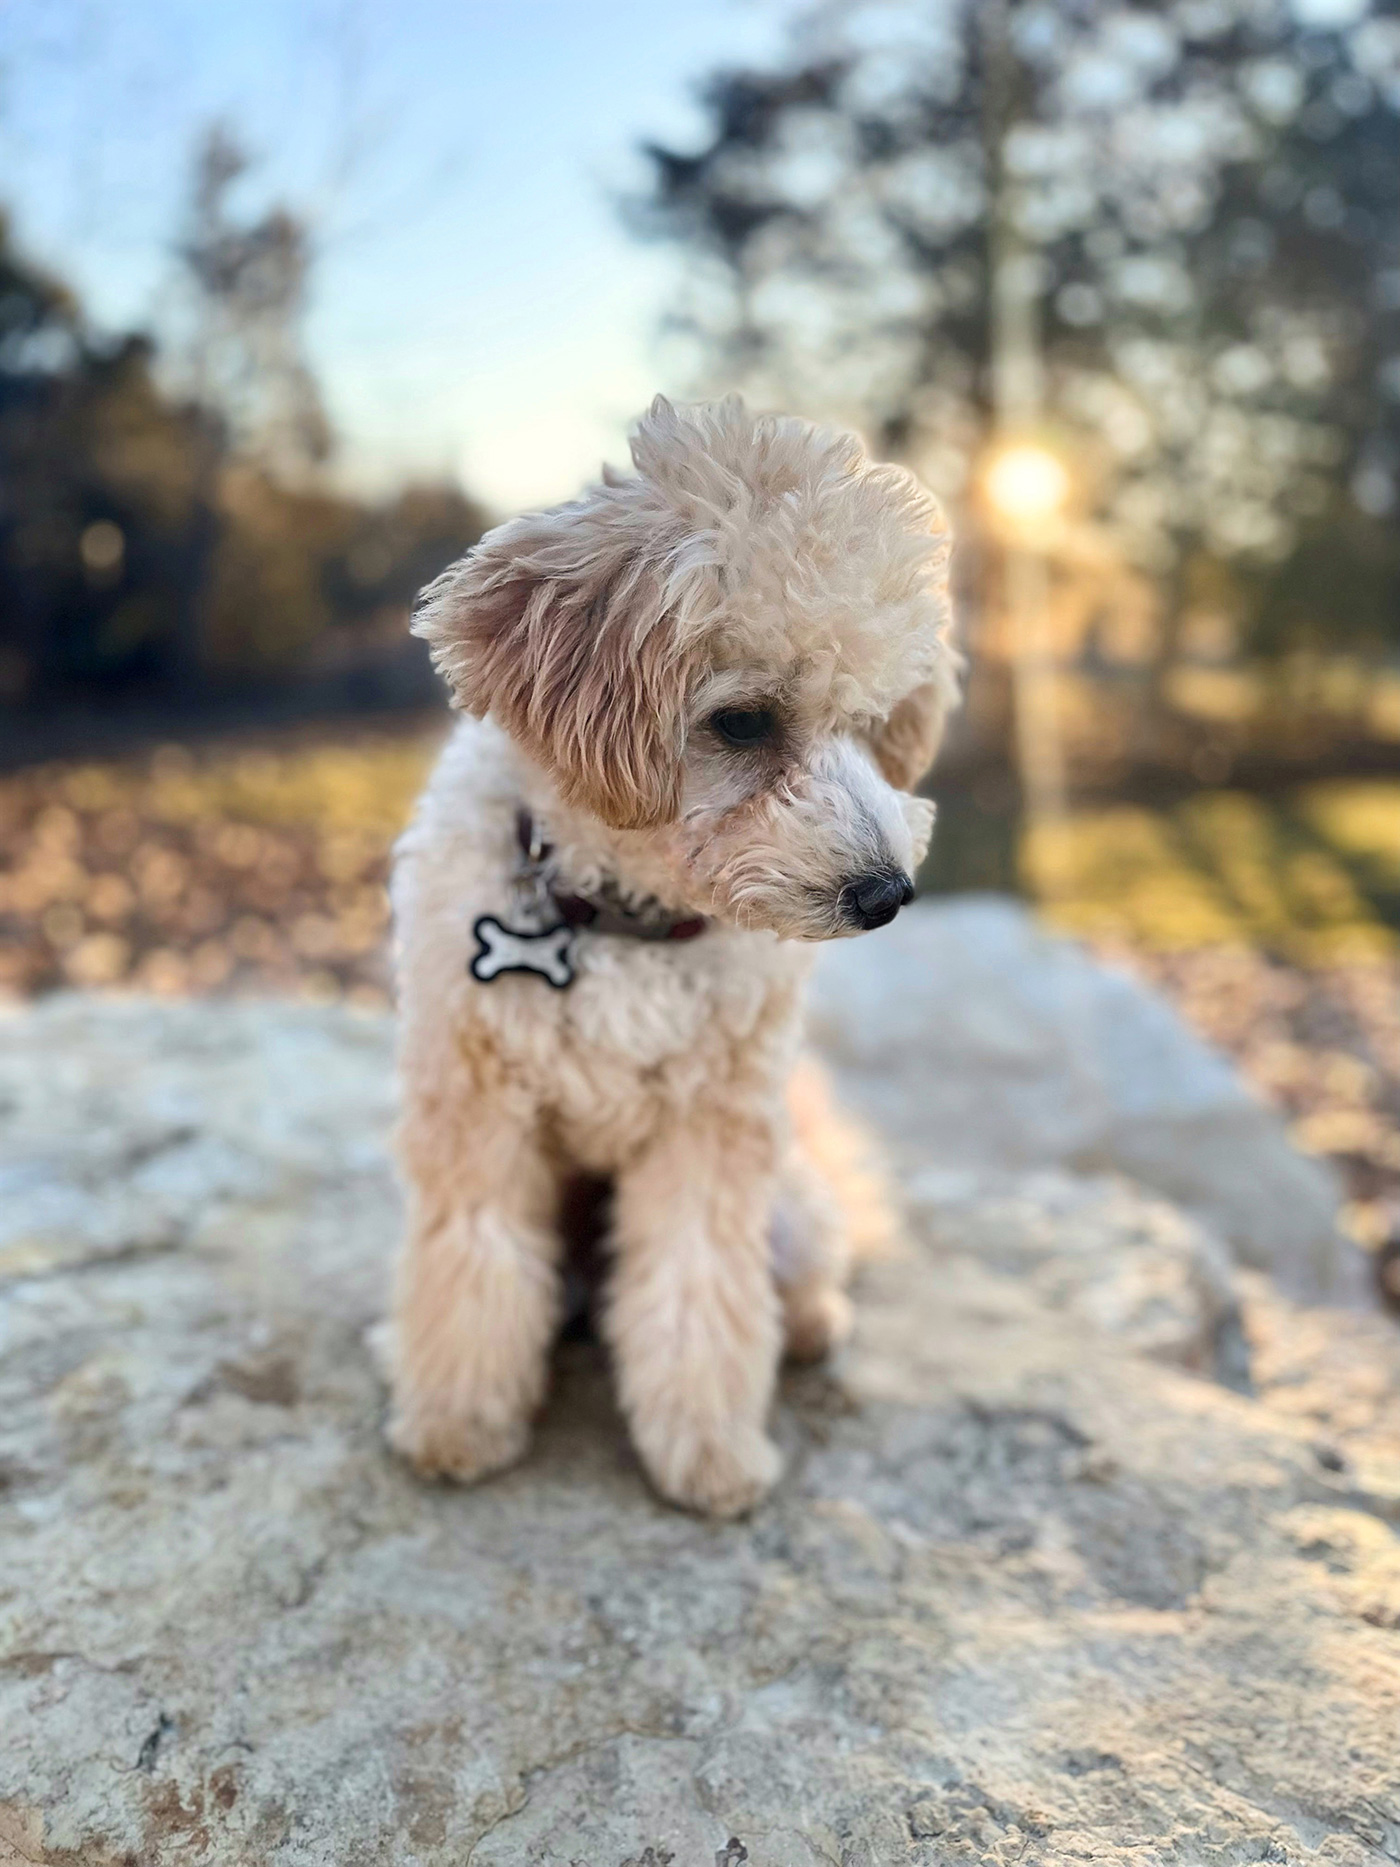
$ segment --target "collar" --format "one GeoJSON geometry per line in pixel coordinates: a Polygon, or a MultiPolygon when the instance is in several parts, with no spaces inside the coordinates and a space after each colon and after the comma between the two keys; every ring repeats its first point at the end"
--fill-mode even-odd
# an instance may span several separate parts
{"type": "Polygon", "coordinates": [[[610,894],[594,897],[558,892],[546,874],[554,850],[544,839],[531,813],[522,806],[516,813],[516,839],[529,868],[541,877],[546,891],[562,922],[570,928],[655,942],[692,940],[705,932],[710,922],[702,916],[670,917],[658,904],[634,912],[610,894]]]}

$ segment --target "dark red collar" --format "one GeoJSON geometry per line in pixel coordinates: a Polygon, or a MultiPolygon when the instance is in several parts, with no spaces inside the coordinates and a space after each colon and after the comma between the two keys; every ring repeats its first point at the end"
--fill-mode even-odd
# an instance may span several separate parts
{"type": "MultiPolygon", "coordinates": [[[[706,932],[710,922],[702,916],[668,918],[664,910],[633,912],[618,900],[598,899],[570,893],[560,893],[550,883],[547,890],[561,920],[571,928],[653,942],[691,940],[706,932]]],[[[526,861],[535,869],[545,870],[554,851],[542,838],[530,812],[523,807],[516,812],[516,837],[526,861]]]]}

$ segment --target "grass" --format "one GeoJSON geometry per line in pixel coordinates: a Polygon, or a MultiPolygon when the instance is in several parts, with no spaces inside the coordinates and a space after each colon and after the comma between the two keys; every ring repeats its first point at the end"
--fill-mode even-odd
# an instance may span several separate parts
{"type": "Polygon", "coordinates": [[[1253,945],[1301,965],[1322,966],[1382,959],[1400,952],[1400,781],[1317,783],[1269,800],[1233,791],[1205,791],[1163,810],[1117,804],[1075,811],[1063,822],[1035,825],[1021,837],[1019,857],[1023,883],[1053,923],[1083,938],[1116,941],[1163,953],[1236,942],[1253,945]]]}

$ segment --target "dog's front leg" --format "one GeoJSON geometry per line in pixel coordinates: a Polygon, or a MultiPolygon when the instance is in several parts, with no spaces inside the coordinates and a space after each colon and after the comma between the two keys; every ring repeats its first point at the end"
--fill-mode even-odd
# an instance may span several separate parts
{"type": "Polygon", "coordinates": [[[763,1118],[734,1111],[691,1116],[666,1130],[618,1177],[614,1213],[615,1264],[605,1327],[617,1364],[621,1397],[635,1443],[657,1489],[677,1503],[717,1516],[733,1516],[752,1506],[770,1487],[781,1469],[778,1451],[764,1431],[782,1340],[779,1305],[770,1269],[768,1229],[776,1176],[776,1143],[763,1118]]]}
{"type": "Polygon", "coordinates": [[[409,1193],[409,1223],[397,1270],[392,1328],[393,1408],[389,1428],[390,1441],[424,1474],[468,1482],[515,1462],[527,1448],[531,1420],[544,1395],[548,1352],[559,1307],[556,1176],[528,1117],[479,1106],[454,1110],[437,1096],[409,1104],[399,1132],[399,1149],[409,1193]]]}

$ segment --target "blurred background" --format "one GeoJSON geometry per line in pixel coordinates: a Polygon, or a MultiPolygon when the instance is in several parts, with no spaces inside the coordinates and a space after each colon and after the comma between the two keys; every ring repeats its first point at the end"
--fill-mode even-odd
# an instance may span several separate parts
{"type": "Polygon", "coordinates": [[[1400,0],[829,0],[475,4],[475,0],[252,0],[221,10],[175,0],[8,0],[0,8],[0,994],[16,1000],[61,988],[290,993],[385,1005],[386,855],[446,724],[440,696],[405,622],[414,591],[502,514],[567,496],[607,458],[624,462],[626,424],[658,388],[680,398],[739,387],[755,402],[849,423],[932,485],[954,513],[968,700],[932,785],[942,819],[923,887],[1024,892],[1057,924],[1158,982],[1345,1175],[1357,1237],[1378,1243],[1400,1213],[1400,0]]]}

